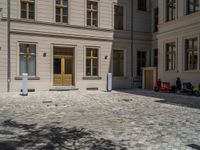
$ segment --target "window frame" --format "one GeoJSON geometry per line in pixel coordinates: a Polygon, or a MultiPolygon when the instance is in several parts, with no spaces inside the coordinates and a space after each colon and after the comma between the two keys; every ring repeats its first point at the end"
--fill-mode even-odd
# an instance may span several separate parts
{"type": "Polygon", "coordinates": [[[158,56],[159,58],[158,54],[158,48],[154,48],[153,51],[153,67],[158,67],[158,56]],[[157,55],[154,54],[156,54],[157,52],[157,55]]]}
{"type": "Polygon", "coordinates": [[[126,9],[125,5],[121,4],[114,3],[113,8],[113,29],[116,30],[120,30],[121,31],[126,30],[126,9]],[[115,26],[115,7],[117,6],[124,8],[123,9],[123,25],[122,29],[116,29],[115,26]]]}
{"type": "Polygon", "coordinates": [[[36,20],[36,12],[37,0],[19,0],[19,7],[20,5],[19,14],[19,18],[22,19],[32,20],[36,20]],[[34,18],[32,18],[34,19],[30,18],[29,11],[30,13],[29,4],[29,3],[33,3],[34,5],[34,18]],[[26,18],[22,18],[22,2],[25,2],[26,4],[26,18]]]}
{"type": "MultiPolygon", "coordinates": [[[[196,10],[196,6],[195,8],[196,3],[193,4],[193,10],[194,11],[190,12],[190,7],[189,3],[190,5],[190,0],[186,0],[185,3],[186,8],[185,6],[186,10],[186,15],[191,15],[192,14],[200,11],[200,7],[199,5],[199,10],[196,10]]],[[[195,0],[194,0],[195,2],[197,1],[195,0]]],[[[199,4],[200,6],[200,1],[199,4]]]]}
{"type": "Polygon", "coordinates": [[[165,71],[170,72],[176,71],[177,69],[177,42],[175,41],[171,41],[166,43],[165,44],[165,64],[164,62],[165,66],[165,71]],[[167,58],[168,60],[168,55],[170,55],[171,53],[172,58],[175,58],[170,61],[172,61],[171,64],[172,62],[171,67],[173,69],[169,69],[169,65],[170,66],[168,61],[167,58]],[[174,46],[174,50],[172,49],[172,45],[174,46]],[[167,49],[168,47],[169,45],[169,49],[167,49]]]}
{"type": "Polygon", "coordinates": [[[184,67],[183,65],[184,71],[189,72],[196,72],[200,70],[200,48],[199,50],[200,44],[199,42],[200,36],[198,35],[194,36],[190,36],[183,39],[184,53],[183,55],[184,59],[184,67]],[[186,60],[187,55],[186,50],[187,52],[186,46],[186,42],[187,40],[191,40],[192,39],[197,39],[197,69],[188,69],[186,66],[188,65],[186,61],[187,59],[186,60]]]}
{"type": "MultiPolygon", "coordinates": [[[[148,58],[149,56],[148,51],[144,50],[137,50],[136,53],[136,66],[137,64],[136,69],[137,67],[136,72],[137,77],[142,77],[143,70],[142,72],[141,70],[141,74],[142,75],[138,74],[138,68],[139,70],[138,65],[138,53],[140,52],[144,52],[145,53],[145,57],[146,61],[145,59],[146,62],[144,67],[146,67],[148,64],[148,60],[149,62],[148,58]]],[[[142,67],[139,68],[142,69],[142,67]]],[[[141,57],[140,56],[140,58],[141,58],[141,57]]],[[[141,61],[141,60],[140,59],[140,61],[141,61]]]]}
{"type": "Polygon", "coordinates": [[[100,12],[99,14],[100,8],[99,10],[100,6],[99,0],[85,0],[85,26],[89,27],[98,28],[99,26],[100,18],[100,14],[99,16],[100,12]],[[88,25],[88,1],[95,2],[97,3],[97,17],[96,22],[97,20],[97,25],[95,25],[97,26],[93,25],[93,18],[91,18],[91,23],[92,24],[88,25]]]}
{"type": "Polygon", "coordinates": [[[54,22],[57,23],[65,24],[69,24],[69,13],[70,15],[69,10],[69,5],[70,1],[69,0],[67,1],[67,5],[63,5],[63,0],[60,0],[60,4],[56,4],[56,0],[54,2],[54,22]],[[66,16],[66,15],[63,15],[63,8],[67,8],[67,17],[67,22],[63,22],[63,16],[66,16]],[[60,10],[60,20],[58,23],[57,18],[57,12],[56,14],[57,6],[60,10]]]}
{"type": "Polygon", "coordinates": [[[177,16],[177,0],[166,0],[165,3],[165,14],[166,12],[165,18],[166,22],[170,22],[171,21],[176,20],[177,16]],[[175,4],[174,5],[175,8],[172,9],[173,8],[168,6],[170,1],[174,1],[175,4]],[[170,11],[170,9],[173,10],[174,14],[174,18],[172,17],[173,15],[171,14],[171,18],[169,13],[170,11]]]}
{"type": "Polygon", "coordinates": [[[126,51],[128,50],[124,49],[113,49],[112,52],[113,56],[112,54],[112,69],[113,77],[120,77],[118,78],[122,77],[125,77],[126,75],[126,51]],[[114,51],[123,51],[123,75],[118,76],[114,75],[114,51]]]}
{"type": "MultiPolygon", "coordinates": [[[[93,47],[87,46],[85,47],[84,58],[84,77],[91,78],[96,78],[100,77],[100,48],[98,47],[93,47]],[[97,50],[97,64],[98,62],[97,67],[97,75],[92,75],[92,72],[94,71],[89,72],[91,73],[91,75],[87,75],[87,62],[86,64],[87,58],[87,52],[88,48],[89,50],[93,49],[91,50],[97,50]]],[[[92,71],[92,66],[90,66],[91,68],[92,71]]]]}
{"type": "Polygon", "coordinates": [[[153,30],[154,32],[158,32],[159,18],[159,8],[157,7],[153,9],[153,18],[154,16],[153,25],[154,23],[153,30]]]}
{"type": "Polygon", "coordinates": [[[38,65],[38,61],[37,63],[38,57],[38,50],[37,52],[38,47],[38,43],[34,42],[18,42],[17,45],[18,49],[17,54],[17,66],[16,64],[17,68],[16,71],[17,69],[17,76],[22,77],[20,69],[20,49],[21,51],[20,46],[21,44],[25,45],[29,44],[27,45],[35,45],[36,50],[35,51],[35,75],[30,76],[29,74],[28,77],[37,77],[38,73],[37,71],[38,65]]]}

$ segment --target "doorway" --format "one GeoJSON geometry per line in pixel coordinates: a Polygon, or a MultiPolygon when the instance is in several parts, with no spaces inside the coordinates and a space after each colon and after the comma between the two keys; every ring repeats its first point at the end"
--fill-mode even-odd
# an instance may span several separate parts
{"type": "Polygon", "coordinates": [[[53,65],[53,78],[54,86],[70,86],[74,85],[74,48],[68,48],[54,47],[53,65]]]}

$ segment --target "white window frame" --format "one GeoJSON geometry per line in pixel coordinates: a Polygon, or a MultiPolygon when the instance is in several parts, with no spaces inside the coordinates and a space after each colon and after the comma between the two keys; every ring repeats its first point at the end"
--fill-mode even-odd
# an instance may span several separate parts
{"type": "Polygon", "coordinates": [[[183,64],[183,69],[182,67],[183,72],[200,72],[200,34],[194,34],[192,35],[184,36],[182,40],[183,50],[183,58],[182,56],[183,64]],[[189,39],[193,39],[191,38],[197,38],[197,47],[198,59],[197,70],[186,70],[186,66],[185,68],[186,64],[186,55],[185,57],[186,53],[185,41],[189,39]]]}
{"type": "Polygon", "coordinates": [[[100,0],[92,0],[98,3],[98,12],[97,13],[98,17],[98,21],[97,26],[91,26],[87,25],[87,1],[89,0],[85,0],[84,5],[85,3],[85,10],[84,15],[85,13],[84,20],[85,24],[84,22],[85,26],[85,27],[96,28],[100,28],[100,6],[101,8],[100,4],[101,4],[100,0]]]}
{"type": "Polygon", "coordinates": [[[20,56],[19,58],[20,54],[20,44],[29,44],[36,45],[36,64],[35,68],[36,66],[35,70],[36,72],[35,76],[28,76],[31,77],[37,77],[38,75],[38,43],[36,42],[30,42],[26,41],[28,42],[24,41],[18,41],[17,44],[17,57],[16,55],[17,59],[16,57],[17,63],[16,67],[18,67],[16,69],[17,73],[16,71],[17,76],[21,77],[20,72],[20,56]]]}
{"type": "Polygon", "coordinates": [[[58,22],[56,22],[56,0],[54,0],[53,3],[53,16],[54,14],[53,18],[53,22],[57,24],[65,24],[69,25],[71,21],[71,2],[72,4],[71,0],[68,0],[68,23],[58,22]]]}
{"type": "Polygon", "coordinates": [[[171,39],[165,40],[163,43],[163,65],[164,63],[163,67],[163,71],[166,72],[178,72],[178,55],[179,57],[178,48],[178,38],[173,38],[171,39]],[[167,63],[166,65],[166,44],[168,44],[169,43],[175,43],[176,48],[175,53],[176,53],[175,56],[176,54],[175,66],[175,70],[167,70],[166,67],[167,63]]]}
{"type": "Polygon", "coordinates": [[[38,0],[35,0],[35,10],[34,15],[35,19],[33,19],[21,18],[21,0],[18,0],[18,4],[17,2],[18,8],[18,14],[17,15],[18,19],[24,20],[28,20],[37,21],[38,17],[38,12],[37,14],[38,10],[38,0]]]}
{"type": "Polygon", "coordinates": [[[90,78],[92,78],[95,77],[93,78],[98,77],[96,78],[100,77],[101,77],[101,50],[100,46],[84,46],[83,61],[83,66],[84,64],[83,69],[83,77],[90,78]],[[88,48],[95,49],[99,50],[98,51],[98,76],[87,76],[86,71],[86,57],[87,59],[86,55],[86,51],[88,48]]]}

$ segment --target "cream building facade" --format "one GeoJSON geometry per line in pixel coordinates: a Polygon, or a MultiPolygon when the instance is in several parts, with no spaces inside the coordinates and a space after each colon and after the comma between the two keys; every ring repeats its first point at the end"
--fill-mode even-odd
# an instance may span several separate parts
{"type": "Polygon", "coordinates": [[[159,57],[158,64],[158,75],[161,80],[167,82],[171,82],[171,84],[175,84],[177,76],[184,82],[191,82],[194,86],[198,86],[200,83],[200,0],[171,0],[167,1],[163,0],[158,0],[159,12],[159,31],[157,36],[158,40],[159,57]]]}
{"type": "Polygon", "coordinates": [[[7,29],[8,16],[7,18],[7,0],[0,0],[0,18],[1,16],[0,26],[0,91],[20,91],[22,86],[22,73],[28,72],[29,76],[29,89],[40,90],[48,90],[60,87],[74,87],[80,89],[94,89],[105,90],[107,83],[107,72],[113,72],[113,88],[128,88],[141,86],[141,69],[142,67],[151,65],[152,33],[152,9],[150,1],[124,0],[10,0],[10,5],[11,9],[10,16],[10,33],[7,29]],[[10,62],[8,59],[8,43],[7,38],[9,32],[10,36],[10,62]]]}

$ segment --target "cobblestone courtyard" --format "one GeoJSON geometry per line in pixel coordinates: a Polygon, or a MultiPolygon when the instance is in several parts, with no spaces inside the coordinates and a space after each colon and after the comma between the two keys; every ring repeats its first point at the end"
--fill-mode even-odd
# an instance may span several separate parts
{"type": "Polygon", "coordinates": [[[131,91],[115,91],[110,93],[99,91],[79,91],[57,92],[42,92],[30,93],[28,97],[23,97],[16,93],[0,93],[0,150],[31,149],[52,150],[56,149],[77,150],[81,149],[86,150],[113,150],[118,149],[143,150],[152,150],[156,149],[165,150],[179,150],[200,149],[200,98],[168,94],[155,93],[148,91],[135,90],[131,91]]]}

